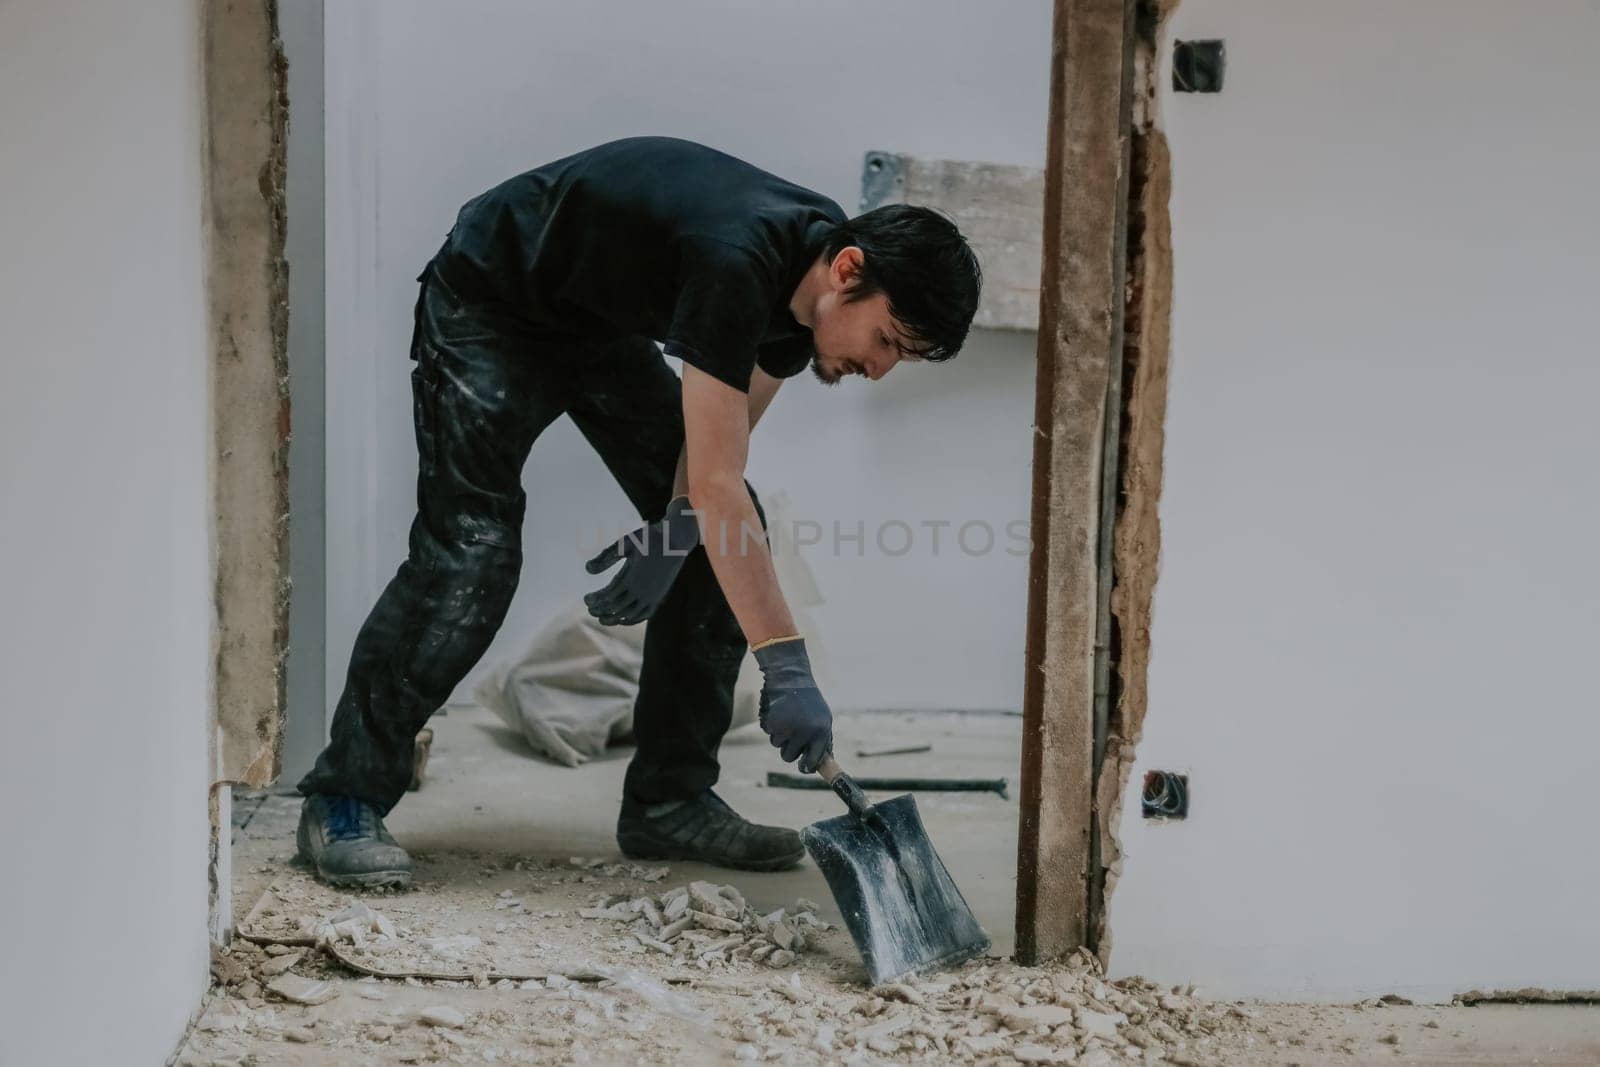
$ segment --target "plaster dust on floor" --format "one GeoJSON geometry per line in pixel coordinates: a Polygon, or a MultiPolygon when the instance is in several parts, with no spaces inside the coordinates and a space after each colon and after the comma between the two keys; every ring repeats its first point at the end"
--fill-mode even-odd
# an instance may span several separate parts
{"type": "MultiPolygon", "coordinates": [[[[579,769],[558,768],[529,757],[520,738],[482,709],[457,707],[433,722],[436,733],[427,780],[387,820],[417,864],[407,892],[350,894],[321,885],[292,863],[298,798],[257,794],[236,802],[234,849],[237,936],[214,957],[212,991],[175,1062],[188,1067],[418,1063],[1121,1063],[1600,1063],[1600,1010],[1574,1006],[1428,1007],[1376,1001],[1345,1007],[1227,1003],[1138,979],[1108,982],[1087,954],[1048,968],[1021,968],[1008,961],[1017,815],[1015,801],[984,794],[920,794],[917,800],[932,838],[995,944],[993,955],[948,972],[872,990],[820,875],[809,862],[795,871],[754,875],[687,863],[640,863],[621,857],[611,837],[627,749],[579,769]]],[[[877,714],[839,717],[840,752],[931,744],[932,751],[860,761],[863,773],[1013,776],[1021,721],[1002,716],[877,714]]],[[[781,767],[760,733],[747,729],[726,739],[719,793],[750,818],[796,826],[839,813],[833,795],[766,788],[765,772],[781,767]]]]}

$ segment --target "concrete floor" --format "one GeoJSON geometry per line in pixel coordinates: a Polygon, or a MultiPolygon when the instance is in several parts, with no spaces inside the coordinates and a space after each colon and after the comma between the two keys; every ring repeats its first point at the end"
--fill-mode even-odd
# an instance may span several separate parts
{"type": "MultiPolygon", "coordinates": [[[[569,864],[569,857],[618,860],[613,830],[627,748],[579,769],[557,767],[530,756],[521,736],[481,708],[458,707],[432,721],[437,735],[426,783],[393,811],[388,825],[417,860],[417,883],[409,893],[371,898],[400,921],[447,933],[476,932],[505,954],[527,941],[545,967],[578,960],[620,960],[623,967],[649,966],[655,958],[628,955],[608,925],[577,918],[575,911],[602,890],[645,891],[626,875],[597,881],[569,864]],[[503,933],[505,887],[525,898],[528,916],[503,933]]],[[[468,983],[369,983],[313,956],[299,972],[331,981],[343,994],[329,1004],[302,1008],[256,999],[248,1019],[238,988],[213,996],[178,1060],[187,1067],[254,1062],[262,1067],[391,1062],[484,1062],[501,1055],[519,1062],[634,1063],[645,1055],[662,1064],[732,1063],[754,987],[713,981],[678,988],[717,1019],[711,1030],[653,1010],[616,989],[575,1002],[520,989],[470,988],[468,983]],[[463,1036],[441,1035],[406,1022],[419,1009],[440,1002],[464,1011],[474,1020],[463,1036]],[[286,1041],[284,1027],[306,1027],[306,1045],[286,1041]],[[585,1012],[605,1001],[604,1024],[585,1012]]],[[[1600,1007],[1542,1005],[1402,1006],[1239,1004],[1235,1030],[1181,1062],[1234,1065],[1371,1063],[1488,1064],[1600,1064],[1600,1007]]],[[[1021,720],[1004,716],[879,714],[841,717],[836,730],[841,763],[861,774],[1015,777],[1021,720]],[[856,749],[931,742],[928,754],[859,760],[856,749]]],[[[990,794],[920,794],[917,801],[931,836],[1001,956],[1011,951],[1017,804],[990,794]]],[[[255,795],[235,803],[234,904],[240,918],[271,884],[304,893],[313,883],[291,865],[298,798],[255,795]]],[[[721,795],[752,819],[796,826],[839,812],[832,794],[768,788],[766,773],[783,767],[758,730],[744,729],[726,740],[721,795]]],[[[776,908],[803,896],[817,902],[830,922],[838,916],[821,875],[809,862],[795,871],[754,875],[675,862],[670,884],[697,879],[736,883],[758,909],[776,908]]],[[[837,930],[823,936],[793,976],[827,996],[860,996],[861,967],[847,936],[837,930]]],[[[773,1055],[802,1063],[828,1060],[792,1049],[773,1055]]],[[[330,908],[342,895],[315,888],[330,908]]]]}
{"type": "MultiPolygon", "coordinates": [[[[433,721],[435,739],[424,788],[404,800],[386,821],[403,845],[421,851],[453,849],[557,859],[573,856],[620,858],[613,835],[623,776],[632,748],[614,748],[604,758],[579,768],[560,767],[532,756],[520,734],[480,707],[458,706],[433,721]]],[[[916,802],[935,846],[993,943],[992,954],[1006,956],[1012,951],[1018,806],[1014,787],[1020,755],[1021,718],[1006,715],[951,713],[919,714],[887,713],[841,716],[836,725],[836,749],[842,765],[860,775],[1007,778],[1014,784],[1004,799],[992,793],[919,793],[916,802]],[[931,753],[859,759],[855,752],[931,742],[931,753]]],[[[717,792],[736,810],[754,821],[796,827],[842,813],[843,806],[830,792],[768,788],[765,783],[768,771],[790,771],[755,726],[730,733],[722,747],[723,776],[717,792]]],[[[686,862],[673,865],[675,877],[737,883],[752,899],[791,900],[800,895],[822,903],[830,922],[838,919],[824,880],[809,860],[797,870],[767,874],[733,872],[686,862]]]]}

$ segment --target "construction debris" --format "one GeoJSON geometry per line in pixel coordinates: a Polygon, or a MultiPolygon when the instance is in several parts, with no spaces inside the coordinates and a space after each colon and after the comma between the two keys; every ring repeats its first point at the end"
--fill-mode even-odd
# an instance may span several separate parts
{"type": "Polygon", "coordinates": [[[448,1028],[460,1028],[466,1024],[466,1016],[458,1010],[447,1006],[431,1006],[423,1009],[418,1016],[418,1021],[424,1025],[448,1028]]]}
{"type": "Polygon", "coordinates": [[[219,984],[227,986],[239,984],[249,977],[249,968],[220,946],[213,944],[211,948],[210,961],[210,970],[213,977],[219,984]]]}
{"type": "Polygon", "coordinates": [[[1198,1000],[1191,989],[1162,989],[1141,980],[1106,982],[1093,958],[1082,954],[1065,965],[1031,970],[1002,962],[978,960],[955,970],[865,990],[801,962],[834,930],[804,898],[770,912],[757,909],[736,886],[697,880],[661,889],[639,884],[656,871],[639,867],[632,887],[613,885],[580,904],[583,883],[629,867],[581,857],[557,867],[520,868],[508,886],[504,867],[483,870],[498,879],[457,903],[394,899],[390,915],[306,883],[277,885],[275,910],[252,909],[258,933],[267,928],[304,942],[291,948],[240,946],[214,964],[231,996],[201,1023],[212,1055],[246,1038],[340,1045],[386,1062],[511,1059],[509,1049],[599,1043],[591,1056],[624,1031],[642,1032],[667,1018],[692,1028],[679,1041],[720,1043],[723,1056],[752,1062],[925,1060],[932,1062],[1110,1065],[1144,1061],[1215,1065],[1226,1062],[1223,1041],[1265,1029],[1247,1008],[1198,1000]],[[247,996],[258,975],[274,999],[304,1005],[323,1003],[348,982],[315,980],[296,973],[323,957],[366,975],[339,1011],[379,1013],[355,1027],[273,1016],[273,1002],[247,996]],[[427,988],[515,994],[520,1017],[482,1003],[417,997],[427,988]],[[570,888],[551,922],[539,922],[541,879],[570,888]],[[520,949],[544,969],[523,974],[505,954],[520,949]],[[566,952],[544,939],[559,937],[567,930],[566,952]]]}
{"type": "Polygon", "coordinates": [[[720,990],[747,999],[727,1037],[755,1050],[755,1059],[785,1059],[797,1046],[847,1061],[863,1055],[957,1061],[1004,1061],[1031,1064],[1114,1064],[1146,1059],[1209,1064],[1220,1062],[1208,1052],[1220,1034],[1255,1028],[1223,1005],[1213,1005],[1179,993],[1167,993],[1141,978],[1108,983],[1093,958],[1082,952],[1060,968],[1022,969],[1009,964],[974,962],[953,973],[907,981],[864,992],[808,986],[796,974],[765,987],[720,990]]]}
{"type": "Polygon", "coordinates": [[[763,915],[753,909],[734,886],[697,881],[665,891],[657,897],[616,895],[602,897],[592,906],[579,910],[580,918],[626,923],[636,945],[701,969],[743,961],[775,968],[789,967],[808,945],[807,930],[827,930],[833,928],[815,916],[816,905],[802,899],[792,907],[763,915]]]}
{"type": "Polygon", "coordinates": [[[305,918],[300,925],[300,932],[313,938],[316,944],[332,944],[348,942],[360,948],[370,939],[391,940],[397,937],[397,930],[389,919],[362,901],[356,900],[340,911],[326,918],[305,918]]]}
{"type": "Polygon", "coordinates": [[[339,990],[328,981],[317,981],[290,974],[283,974],[266,985],[266,989],[285,1000],[304,1005],[316,1005],[324,1003],[339,995],[339,990]]]}
{"type": "MultiPolygon", "coordinates": [[[[1266,1009],[1201,1000],[1191,987],[1161,988],[1138,979],[1110,983],[1088,955],[1035,970],[992,959],[875,988],[863,988],[841,931],[830,927],[812,901],[753,903],[737,886],[698,881],[657,886],[605,860],[492,862],[475,857],[457,865],[444,893],[385,897],[382,912],[293,874],[275,883],[272,911],[253,909],[252,932],[306,939],[295,945],[237,943],[213,964],[224,980],[195,1029],[182,1067],[248,1062],[249,1055],[289,1042],[286,1063],[305,1045],[342,1062],[422,1063],[719,1062],[874,1064],[898,1063],[1127,1065],[1160,1062],[1182,1067],[1217,1067],[1241,1061],[1244,1049],[1317,1045],[1313,1037],[1272,1028],[1266,1009]],[[341,988],[347,995],[325,1006],[301,1007],[341,988]],[[341,978],[327,970],[328,962],[371,977],[341,978]]],[[[1359,1045],[1322,1047],[1348,1057],[1426,1048],[1423,1028],[1404,1031],[1400,1047],[1382,1041],[1389,1024],[1359,1045]]],[[[1409,1010],[1374,997],[1363,1010],[1381,1018],[1409,1010]]]]}
{"type": "Polygon", "coordinates": [[[270,978],[284,974],[298,964],[304,956],[304,952],[292,952],[285,955],[279,955],[271,957],[259,966],[258,971],[262,976],[270,978]]]}
{"type": "Polygon", "coordinates": [[[1535,987],[1526,987],[1521,989],[1484,991],[1474,989],[1457,995],[1452,999],[1454,1003],[1467,1006],[1485,1003],[1547,1003],[1600,1004],[1600,990],[1582,990],[1556,991],[1535,987]]]}

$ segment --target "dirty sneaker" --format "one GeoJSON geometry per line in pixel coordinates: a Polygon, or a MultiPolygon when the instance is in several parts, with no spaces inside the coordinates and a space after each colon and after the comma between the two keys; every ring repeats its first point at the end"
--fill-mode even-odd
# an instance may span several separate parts
{"type": "Polygon", "coordinates": [[[804,857],[804,847],[797,832],[790,829],[753,824],[737,814],[709,788],[693,799],[644,806],[625,800],[617,824],[617,841],[622,852],[629,858],[643,860],[695,860],[723,867],[759,871],[779,870],[796,865],[804,857]]]}
{"type": "Polygon", "coordinates": [[[342,795],[315,794],[305,798],[297,833],[298,855],[312,867],[321,879],[334,886],[366,888],[403,887],[409,884],[411,873],[411,858],[391,837],[375,807],[356,798],[342,795]]]}

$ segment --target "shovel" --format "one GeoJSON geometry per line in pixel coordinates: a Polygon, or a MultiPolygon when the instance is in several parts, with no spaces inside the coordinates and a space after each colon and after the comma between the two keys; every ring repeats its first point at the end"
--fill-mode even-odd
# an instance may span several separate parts
{"type": "Polygon", "coordinates": [[[874,985],[954,964],[985,952],[991,945],[927,836],[912,795],[902,795],[873,805],[829,753],[816,770],[850,809],[849,814],[814,823],[801,831],[802,841],[825,877],[874,985]]]}

